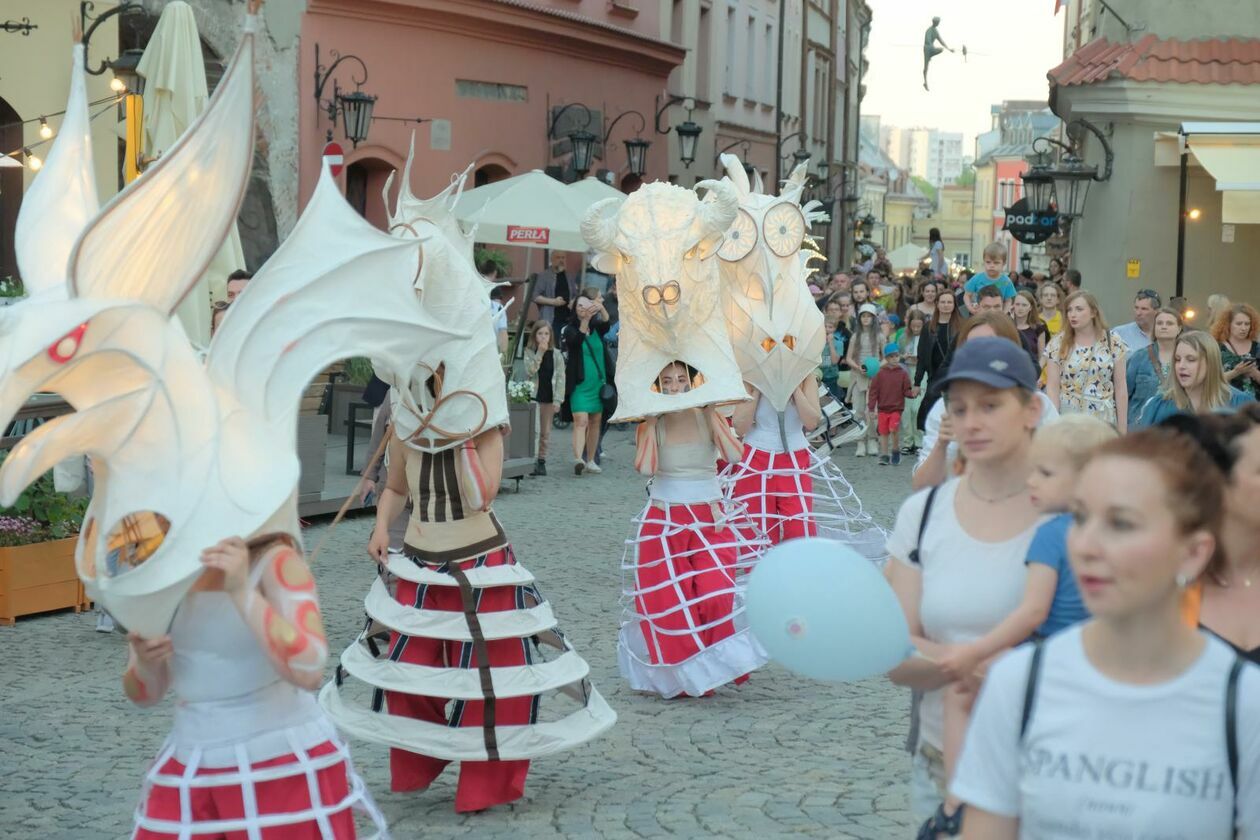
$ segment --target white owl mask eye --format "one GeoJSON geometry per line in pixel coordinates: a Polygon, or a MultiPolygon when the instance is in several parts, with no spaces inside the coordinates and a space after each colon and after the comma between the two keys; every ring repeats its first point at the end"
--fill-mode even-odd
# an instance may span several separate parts
{"type": "Polygon", "coordinates": [[[781,257],[788,257],[800,250],[806,230],[806,223],[803,213],[797,205],[789,202],[782,202],[772,207],[765,215],[762,228],[767,244],[774,253],[781,257]]]}
{"type": "Polygon", "coordinates": [[[757,225],[752,216],[745,209],[739,209],[735,220],[727,230],[723,244],[718,251],[718,255],[723,261],[732,262],[737,262],[747,256],[756,245],[758,237],[757,225]]]}

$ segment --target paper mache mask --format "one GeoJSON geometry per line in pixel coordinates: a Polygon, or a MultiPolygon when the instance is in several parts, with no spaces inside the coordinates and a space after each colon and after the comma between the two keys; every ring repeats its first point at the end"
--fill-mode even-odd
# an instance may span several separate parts
{"type": "MultiPolygon", "coordinates": [[[[509,423],[506,387],[488,296],[491,285],[479,274],[473,261],[473,234],[464,234],[453,212],[472,167],[453,177],[451,185],[431,199],[418,199],[412,194],[409,181],[412,154],[409,155],[400,185],[398,201],[389,218],[391,234],[408,242],[419,238],[423,245],[423,261],[414,289],[426,312],[439,321],[466,331],[433,347],[407,375],[388,379],[378,372],[391,386],[391,417],[397,436],[413,448],[428,451],[446,450],[487,429],[509,423]]],[[[386,207],[392,175],[386,186],[386,207]]]]}
{"type": "Polygon", "coordinates": [[[735,355],[744,378],[780,412],[785,409],[794,390],[817,369],[825,343],[824,319],[808,289],[810,260],[817,258],[816,252],[806,246],[809,223],[818,215],[813,204],[802,209],[799,200],[804,187],[806,168],[803,163],[792,173],[779,196],[767,195],[750,186],[746,172],[737,156],[724,153],[721,157],[729,181],[739,198],[739,211],[718,254],[722,284],[722,302],[735,355]]]}
{"type": "Polygon", "coordinates": [[[326,170],[293,232],[235,301],[203,361],[170,316],[199,279],[235,220],[253,158],[254,110],[253,50],[257,19],[247,16],[244,38],[204,112],[159,160],[100,211],[96,204],[81,47],[75,46],[70,98],[62,131],[23,203],[16,242],[20,270],[32,296],[0,314],[0,423],[7,423],[34,392],[58,392],[76,411],[46,422],[17,443],[0,471],[0,504],[10,505],[24,488],[58,462],[84,454],[92,459],[96,484],[76,549],[76,568],[90,595],[127,628],[149,638],[166,633],[180,602],[201,573],[200,552],[222,539],[282,531],[298,537],[296,419],[300,398],[310,380],[333,360],[368,351],[405,370],[447,332],[426,316],[410,287],[420,248],[374,229],[348,206],[326,170]],[[109,536],[132,516],[156,513],[168,526],[155,550],[133,565],[109,554],[109,536]]]}
{"type": "Polygon", "coordinates": [[[694,191],[666,183],[647,183],[623,200],[607,199],[591,206],[581,225],[584,239],[596,251],[595,268],[615,276],[621,324],[616,379],[619,407],[612,421],[632,420],[683,409],[748,400],[732,350],[721,308],[718,263],[713,257],[738,209],[738,198],[732,185],[708,180],[696,186],[710,188],[712,198],[702,203],[694,191]],[[664,395],[654,388],[661,370],[677,359],[697,370],[699,385],[682,394],[664,395]]]}

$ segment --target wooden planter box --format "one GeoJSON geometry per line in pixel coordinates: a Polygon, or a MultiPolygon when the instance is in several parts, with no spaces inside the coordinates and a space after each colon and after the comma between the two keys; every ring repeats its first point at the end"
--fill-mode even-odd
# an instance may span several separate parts
{"type": "Polygon", "coordinates": [[[71,608],[78,612],[91,606],[76,572],[74,556],[77,536],[64,539],[43,542],[24,546],[0,548],[0,625],[13,625],[17,617],[46,611],[71,608]]]}

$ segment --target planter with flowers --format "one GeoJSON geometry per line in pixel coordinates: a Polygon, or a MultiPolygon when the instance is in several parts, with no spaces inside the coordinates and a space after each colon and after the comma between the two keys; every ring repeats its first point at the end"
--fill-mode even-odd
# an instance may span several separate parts
{"type": "Polygon", "coordinates": [[[20,280],[9,276],[2,276],[0,279],[0,306],[9,305],[25,297],[25,290],[20,280]]]}
{"type": "Polygon", "coordinates": [[[12,625],[18,616],[72,607],[77,612],[90,605],[76,571],[74,557],[76,540],[88,501],[87,497],[77,498],[56,491],[51,472],[40,478],[23,492],[12,508],[0,508],[0,624],[12,625]]]}
{"type": "Polygon", "coordinates": [[[537,411],[533,400],[535,388],[531,381],[514,379],[507,383],[511,432],[508,441],[506,459],[527,459],[531,461],[535,458],[537,429],[537,411]]]}

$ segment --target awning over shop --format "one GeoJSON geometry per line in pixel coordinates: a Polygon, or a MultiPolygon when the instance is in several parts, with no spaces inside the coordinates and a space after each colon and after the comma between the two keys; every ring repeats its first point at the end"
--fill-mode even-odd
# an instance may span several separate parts
{"type": "Polygon", "coordinates": [[[1227,224],[1260,224],[1260,122],[1245,123],[1182,123],[1180,133],[1186,147],[1196,161],[1216,180],[1216,189],[1222,193],[1222,221],[1227,224]]]}

